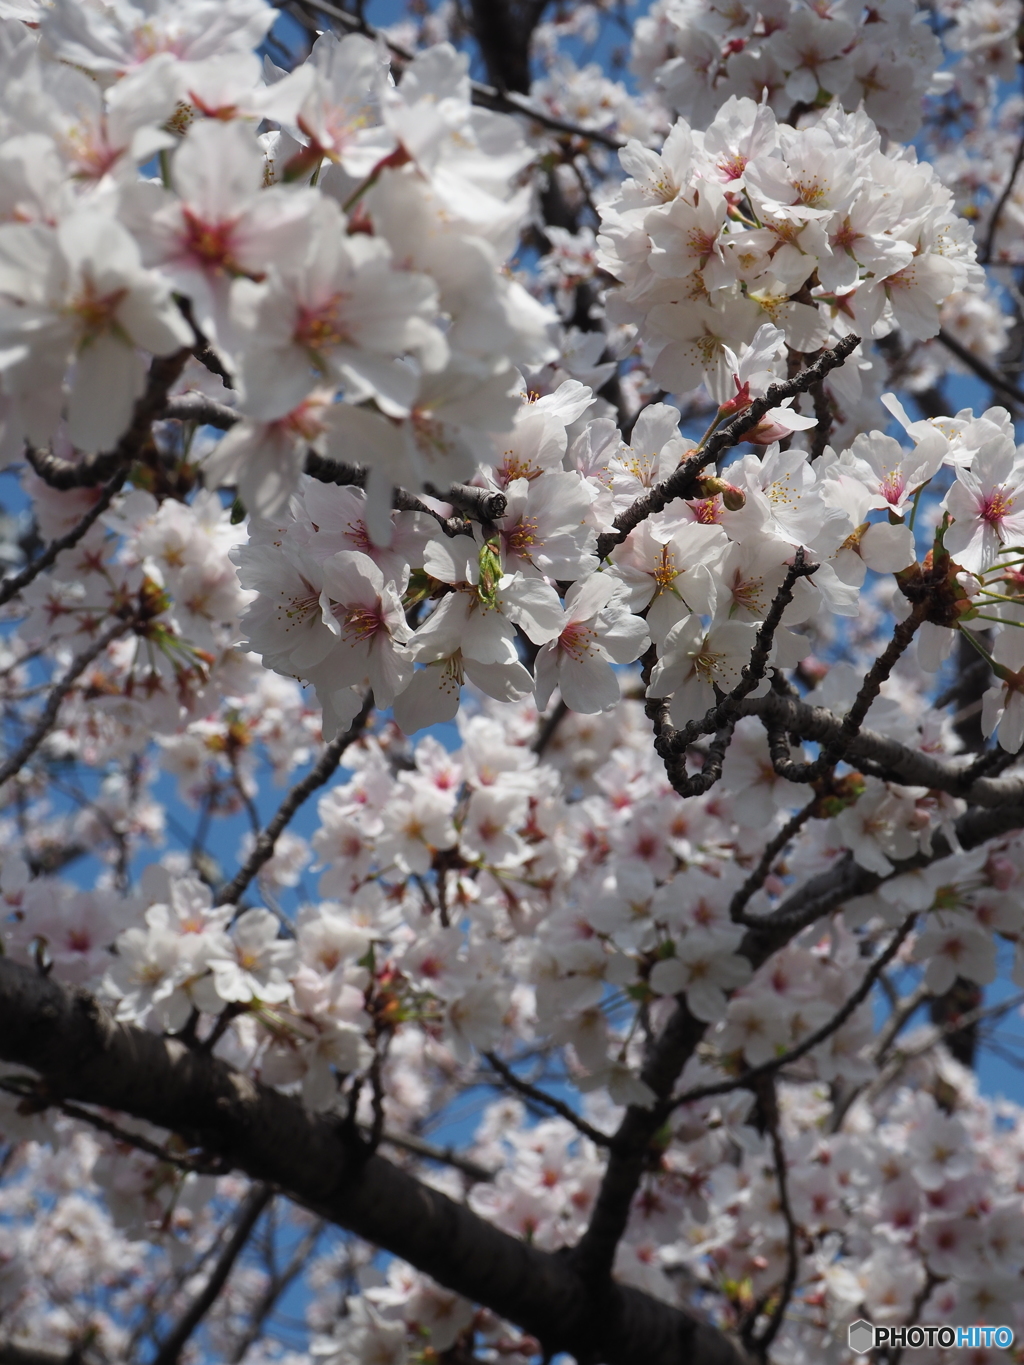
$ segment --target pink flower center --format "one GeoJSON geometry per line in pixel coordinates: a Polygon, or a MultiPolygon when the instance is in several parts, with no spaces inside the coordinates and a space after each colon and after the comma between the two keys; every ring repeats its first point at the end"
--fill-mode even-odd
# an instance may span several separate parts
{"type": "Polygon", "coordinates": [[[896,470],[887,472],[881,482],[881,492],[888,502],[893,505],[898,505],[903,495],[906,485],[905,479],[900,471],[896,470]]]}
{"type": "Polygon", "coordinates": [[[350,339],[340,315],[343,295],[337,294],[317,309],[299,308],[293,339],[296,345],[316,353],[339,346],[350,339]]]}
{"type": "Polygon", "coordinates": [[[979,509],[980,519],[998,529],[1000,524],[1009,514],[1014,504],[1015,499],[1006,493],[1002,486],[992,490],[983,500],[979,509]]]}
{"type": "Polygon", "coordinates": [[[357,604],[353,605],[338,604],[334,608],[334,614],[341,625],[344,637],[351,643],[370,641],[378,632],[387,631],[379,606],[372,608],[357,604]]]}
{"type": "Polygon", "coordinates": [[[559,640],[559,647],[581,663],[592,650],[596,634],[590,626],[582,622],[571,622],[563,631],[559,640]]]}

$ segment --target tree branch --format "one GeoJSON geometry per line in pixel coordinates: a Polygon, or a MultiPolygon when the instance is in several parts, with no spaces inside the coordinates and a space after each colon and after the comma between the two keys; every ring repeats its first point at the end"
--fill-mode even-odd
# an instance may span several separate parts
{"type": "Polygon", "coordinates": [[[887,946],[865,974],[860,984],[843,1005],[826,1023],[810,1034],[798,1045],[779,1056],[749,1069],[728,1080],[695,1088],[673,1099],[673,1107],[695,1102],[741,1088],[754,1088],[763,1078],[775,1074],[784,1067],[801,1058],[832,1036],[853,1014],[868,996],[885,967],[893,960],[912,928],[917,914],[908,917],[887,946]]]}
{"type": "Polygon", "coordinates": [[[176,1365],[184,1348],[224,1287],[258,1220],[274,1196],[274,1192],[268,1185],[256,1184],[239,1207],[236,1223],[231,1235],[217,1259],[206,1283],[173,1330],[160,1346],[151,1365],[176,1365]]]}
{"type": "Polygon", "coordinates": [[[26,449],[26,458],[36,473],[52,487],[64,490],[77,487],[90,487],[106,482],[127,468],[142,452],[151,438],[151,423],[161,416],[167,404],[167,395],[180,376],[191,353],[187,347],[171,356],[154,358],[149,369],[146,391],[136,403],[130,425],[112,451],[85,456],[78,460],[67,460],[52,453],[38,451],[29,445],[26,449]]]}
{"type": "Polygon", "coordinates": [[[992,251],[1000,217],[1011,194],[1019,171],[1024,160],[1024,135],[1022,133],[1007,181],[993,209],[983,246],[978,258],[981,264],[991,263],[992,251]]]}
{"type": "Polygon", "coordinates": [[[20,770],[46,737],[55,722],[61,705],[78,678],[85,670],[112,642],[132,629],[134,622],[130,620],[117,620],[87,648],[75,656],[61,680],[51,689],[47,703],[36,725],[17,749],[0,768],[0,787],[20,770]]]}
{"type": "Polygon", "coordinates": [[[333,1116],[310,1114],[295,1100],[246,1077],[216,1057],[193,1051],[180,1041],[117,1022],[92,997],[0,957],[0,1059],[34,1068],[44,1076],[54,1100],[66,1097],[122,1111],[167,1129],[192,1135],[201,1147],[220,1154],[228,1165],[277,1188],[316,1213],[423,1270],[441,1284],[509,1319],[542,1341],[548,1352],[567,1351],[582,1365],[680,1365],[745,1365],[743,1354],[729,1337],[688,1313],[607,1279],[591,1288],[567,1255],[547,1253],[516,1239],[379,1156],[370,1154],[333,1116]]]}
{"type": "Polygon", "coordinates": [[[319,760],[307,775],[291,789],[266,827],[258,836],[246,861],[232,880],[223,887],[219,894],[220,904],[237,904],[242,894],[259,870],[273,855],[277,840],[298,809],[314,790],[326,783],[338,767],[347,747],[362,733],[373,707],[372,693],[368,692],[359,712],[347,730],[328,743],[319,760]]]}
{"type": "Polygon", "coordinates": [[[772,384],[761,398],[754,400],[750,407],[727,424],[716,429],[692,455],[681,463],[668,479],[655,486],[614,519],[614,530],[598,537],[597,557],[602,560],[643,521],[651,515],[661,511],[674,499],[695,496],[696,481],[702,470],[739,441],[756,426],[770,409],[780,405],[784,399],[810,390],[836,368],[842,365],[860,342],[859,336],[844,337],[833,349],[823,351],[814,363],[790,379],[772,384]]]}
{"type": "Polygon", "coordinates": [[[1024,408],[1024,391],[1017,387],[966,348],[955,337],[941,328],[938,334],[939,342],[992,388],[1024,408]]]}
{"type": "Polygon", "coordinates": [[[613,1143],[611,1136],[601,1132],[588,1123],[568,1105],[556,1097],[550,1095],[522,1079],[492,1051],[483,1054],[490,1065],[510,1087],[536,1103],[551,1109],[572,1124],[578,1131],[600,1147],[610,1147],[613,1143]]]}
{"type": "MultiPolygon", "coordinates": [[[[504,92],[490,85],[474,80],[471,84],[472,103],[500,112],[524,116],[550,131],[578,138],[588,142],[596,142],[615,152],[625,146],[625,141],[614,136],[597,130],[590,130],[558,118],[534,107],[529,100],[508,91],[504,92]]],[[[360,32],[373,39],[382,35],[364,20],[323,0],[297,0],[305,8],[324,15],[351,32],[360,32]]],[[[385,38],[386,45],[391,53],[401,61],[407,62],[413,59],[414,54],[407,49],[385,38]]],[[[278,7],[282,7],[283,0],[276,0],[278,7]]]]}
{"type": "MultiPolygon", "coordinates": [[[[660,1035],[650,1043],[640,1076],[658,1098],[652,1107],[629,1106],[616,1134],[589,1227],[572,1254],[583,1275],[598,1280],[608,1272],[628,1220],[632,1202],[644,1170],[650,1145],[671,1106],[671,1096],[677,1079],[708,1027],[689,1012],[684,996],[678,996],[676,1009],[660,1035]]],[[[747,932],[737,951],[746,957],[755,971],[800,931],[847,900],[874,890],[884,878],[857,865],[849,854],[831,868],[813,878],[791,894],[779,908],[747,932]]],[[[969,849],[1003,833],[1024,827],[1024,805],[989,811],[968,811],[956,823],[956,836],[962,848],[969,849]]],[[[921,854],[895,865],[892,877],[950,856],[952,849],[944,834],[933,837],[931,854],[921,854]]]]}
{"type": "Polygon", "coordinates": [[[799,1267],[799,1249],[796,1223],[789,1198],[787,1164],[780,1128],[775,1082],[773,1078],[758,1089],[772,1147],[780,1207],[786,1227],[787,1259],[786,1271],[773,1310],[763,1331],[748,1343],[761,1360],[767,1360],[768,1351],[781,1325],[795,1286],[799,1267]]]}
{"type": "Polygon", "coordinates": [[[123,483],[123,475],[118,475],[106,487],[97,501],[74,527],[64,535],[50,542],[39,556],[16,574],[0,582],[0,606],[4,605],[42,572],[52,566],[59,555],[79,543],[111,503],[112,499],[123,483]]]}
{"type": "MultiPolygon", "coordinates": [[[[931,755],[909,748],[895,740],[870,730],[862,729],[843,741],[842,757],[848,761],[870,760],[906,785],[922,786],[962,797],[975,807],[996,808],[1024,803],[1024,776],[999,778],[985,777],[970,778],[972,763],[966,765],[955,756],[948,764],[931,755]]],[[[839,742],[844,720],[831,711],[773,692],[761,698],[749,698],[740,703],[740,715],[757,715],[768,725],[824,745],[839,742]]]]}

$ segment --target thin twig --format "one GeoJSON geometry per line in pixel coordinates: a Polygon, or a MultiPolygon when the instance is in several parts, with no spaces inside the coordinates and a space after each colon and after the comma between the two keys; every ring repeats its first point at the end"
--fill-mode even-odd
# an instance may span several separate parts
{"type": "Polygon", "coordinates": [[[975,355],[944,329],[939,329],[938,340],[965,365],[994,389],[1013,400],[1017,404],[1024,407],[1024,392],[975,355]]]}
{"type": "Polygon", "coordinates": [[[72,529],[64,535],[50,542],[40,555],[15,575],[0,582],[0,607],[5,604],[46,569],[50,567],[61,553],[75,546],[109,507],[112,499],[123,483],[123,473],[105,487],[98,500],[72,529]]]}
{"type": "MultiPolygon", "coordinates": [[[[492,1181],[496,1173],[456,1151],[451,1146],[438,1147],[410,1134],[399,1134],[385,1129],[380,1136],[380,1142],[424,1159],[449,1166],[460,1171],[473,1181],[484,1183],[492,1181]]],[[[364,1136],[369,1140],[371,1136],[371,1130],[365,1129],[364,1136]]]]}
{"type": "Polygon", "coordinates": [[[613,1137],[597,1130],[572,1109],[568,1104],[523,1080],[504,1062],[494,1052],[485,1052],[483,1055],[490,1065],[509,1086],[533,1101],[549,1108],[567,1120],[582,1134],[599,1146],[609,1148],[613,1145],[613,1137]]]}
{"type": "Polygon", "coordinates": [[[773,1310],[763,1331],[749,1342],[750,1347],[761,1359],[766,1361],[769,1349],[782,1323],[796,1283],[799,1266],[799,1251],[797,1227],[789,1197],[787,1164],[780,1128],[775,1082],[773,1077],[758,1089],[772,1147],[780,1207],[786,1227],[787,1257],[786,1271],[773,1310]]]}
{"type": "Polygon", "coordinates": [[[751,1088],[763,1077],[777,1072],[782,1068],[801,1058],[827,1039],[845,1023],[869,994],[880,974],[896,955],[912,928],[916,917],[915,913],[906,919],[886,948],[874,962],[857,988],[840,1009],[822,1026],[810,1034],[799,1044],[782,1055],[750,1068],[732,1079],[695,1088],[669,1100],[671,1108],[730,1092],[738,1088],[751,1088]]]}
{"type": "MultiPolygon", "coordinates": [[[[550,131],[576,137],[586,141],[596,142],[616,152],[625,146],[625,141],[598,130],[589,130],[539,110],[526,99],[511,92],[503,92],[490,85],[474,80],[471,84],[472,102],[478,105],[500,112],[525,116],[550,131]]],[[[371,38],[383,36],[363,19],[323,0],[299,0],[306,8],[325,15],[350,31],[362,33],[371,38]]],[[[384,40],[391,53],[401,61],[412,61],[415,54],[384,36],[384,40]]],[[[280,8],[283,0],[276,0],[280,8]]]]}
{"type": "Polygon", "coordinates": [[[615,529],[598,537],[597,556],[602,560],[643,521],[651,515],[661,511],[674,499],[693,496],[696,491],[696,481],[704,468],[717,460],[722,453],[736,444],[757,425],[770,409],[780,405],[784,399],[810,390],[836,368],[842,365],[860,342],[859,336],[851,335],[844,338],[832,349],[823,351],[814,363],[790,379],[772,384],[761,398],[755,399],[748,409],[714,431],[702,445],[663,482],[656,485],[615,518],[613,525],[615,529]]]}
{"type": "Polygon", "coordinates": [[[317,1220],[302,1239],[286,1267],[278,1273],[273,1273],[262,1296],[253,1310],[247,1329],[238,1340],[229,1358],[231,1365],[240,1365],[248,1351],[258,1338],[266,1319],[283,1293],[304,1268],[326,1226],[325,1220],[317,1220]]]}
{"type": "Polygon", "coordinates": [[[917,630],[926,618],[929,610],[929,600],[924,598],[914,604],[911,614],[897,624],[889,644],[868,671],[849,710],[843,718],[838,734],[824,744],[818,757],[802,764],[791,759],[785,729],[776,725],[766,724],[769,752],[774,772],[787,780],[799,783],[811,783],[831,772],[837,762],[846,756],[847,746],[858,734],[869,709],[880,693],[883,684],[911,643],[917,630]]]}
{"type": "Polygon", "coordinates": [[[795,813],[765,847],[758,864],[734,895],[730,904],[730,918],[735,922],[748,923],[743,913],[752,896],[762,887],[777,857],[812,815],[818,803],[816,795],[808,804],[795,813]]]}
{"type": "Polygon", "coordinates": [[[159,1348],[151,1365],[175,1365],[188,1341],[218,1297],[260,1217],[274,1196],[273,1188],[265,1184],[255,1184],[239,1208],[237,1220],[231,1236],[221,1252],[204,1287],[193,1301],[179,1322],[159,1348]]]}
{"type": "Polygon", "coordinates": [[[174,1153],[142,1136],[125,1129],[96,1113],[72,1101],[55,1099],[48,1095],[44,1083],[33,1077],[26,1077],[22,1085],[18,1077],[0,1078],[0,1089],[27,1102],[33,1109],[48,1108],[54,1105],[67,1117],[87,1124],[110,1137],[119,1144],[130,1146],[160,1161],[190,1173],[209,1174],[223,1174],[223,1164],[219,1158],[208,1160],[194,1159],[174,1153]]]}
{"type": "Polygon", "coordinates": [[[1024,160],[1024,134],[1021,135],[1008,179],[993,209],[983,246],[978,258],[980,263],[987,264],[991,262],[992,251],[1000,217],[1013,190],[1017,175],[1024,160]]]}
{"type": "Polygon", "coordinates": [[[368,692],[358,713],[347,730],[328,743],[320,759],[306,776],[292,788],[265,829],[258,835],[249,856],[234,878],[222,888],[219,898],[221,904],[237,904],[240,897],[259,870],[273,855],[278,838],[298,809],[313,791],[328,781],[339,765],[346,749],[362,732],[373,708],[372,693],[368,692]]]}
{"type": "Polygon", "coordinates": [[[46,737],[55,722],[61,705],[78,678],[85,670],[112,642],[132,629],[134,622],[130,620],[117,620],[87,648],[74,658],[64,676],[51,690],[48,701],[37,724],[15,752],[0,768],[0,787],[20,770],[46,737]]]}

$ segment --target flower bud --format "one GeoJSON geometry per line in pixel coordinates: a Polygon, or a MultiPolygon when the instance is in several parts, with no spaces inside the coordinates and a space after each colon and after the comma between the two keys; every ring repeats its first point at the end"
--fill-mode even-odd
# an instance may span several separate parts
{"type": "Polygon", "coordinates": [[[724,509],[734,512],[741,510],[745,505],[745,495],[742,489],[717,476],[701,477],[698,481],[699,497],[704,498],[710,498],[721,494],[724,509]]]}

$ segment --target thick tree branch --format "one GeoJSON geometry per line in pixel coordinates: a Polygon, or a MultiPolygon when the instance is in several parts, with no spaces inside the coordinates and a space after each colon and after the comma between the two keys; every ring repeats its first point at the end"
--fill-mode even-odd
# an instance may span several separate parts
{"type": "Polygon", "coordinates": [[[55,1102],[66,1097],[118,1110],[192,1138],[255,1180],[271,1184],[322,1217],[395,1254],[470,1300],[482,1303],[542,1341],[549,1352],[568,1351],[583,1365],[744,1365],[744,1356],[730,1338],[687,1313],[606,1279],[591,1288],[568,1256],[543,1252],[507,1234],[367,1149],[335,1117],[310,1114],[296,1101],[246,1077],[215,1057],[189,1049],[183,1042],[116,1022],[94,999],[6,958],[0,958],[0,1059],[40,1071],[55,1102]]]}
{"type": "MultiPolygon", "coordinates": [[[[1024,803],[1024,776],[970,778],[971,763],[964,763],[964,756],[954,756],[947,762],[863,727],[854,735],[843,740],[842,758],[852,763],[862,760],[871,761],[892,775],[892,779],[908,785],[922,786],[965,798],[973,806],[996,808],[1024,803]]],[[[781,730],[824,745],[840,742],[844,720],[831,711],[773,692],[761,698],[748,698],[739,704],[740,715],[757,715],[766,723],[781,730]]]]}

